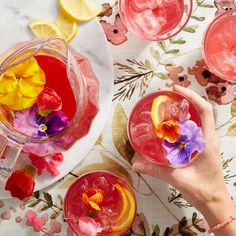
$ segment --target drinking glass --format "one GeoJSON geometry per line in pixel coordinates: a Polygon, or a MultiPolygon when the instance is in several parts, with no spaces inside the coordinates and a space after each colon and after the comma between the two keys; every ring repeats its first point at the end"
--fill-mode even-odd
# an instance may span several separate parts
{"type": "Polygon", "coordinates": [[[138,0],[119,0],[119,13],[123,22],[129,31],[138,37],[145,40],[152,41],[162,41],[170,38],[174,36],[182,30],[187,23],[191,15],[192,9],[192,0],[150,0],[146,1],[138,0]]]}
{"type": "Polygon", "coordinates": [[[234,40],[236,35],[236,10],[231,10],[217,16],[211,23],[208,27],[204,35],[202,46],[202,50],[205,61],[211,72],[221,78],[232,82],[236,82],[236,41],[234,40]]]}
{"type": "Polygon", "coordinates": [[[131,187],[125,180],[109,171],[99,170],[87,173],[79,177],[76,181],[67,191],[64,203],[64,217],[67,222],[76,235],[82,236],[91,235],[102,235],[106,236],[117,235],[124,235],[132,225],[136,212],[136,199],[131,187]]]}

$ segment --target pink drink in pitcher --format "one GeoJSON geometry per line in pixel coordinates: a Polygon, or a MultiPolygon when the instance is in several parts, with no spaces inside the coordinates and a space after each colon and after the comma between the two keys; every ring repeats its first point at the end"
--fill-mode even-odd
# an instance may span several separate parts
{"type": "Polygon", "coordinates": [[[69,189],[65,197],[64,210],[64,214],[65,218],[72,229],[78,236],[95,235],[104,235],[108,236],[113,235],[123,235],[130,227],[133,221],[136,211],[136,202],[134,194],[129,185],[121,178],[107,171],[95,171],[86,174],[79,178],[69,189]]]}
{"type": "Polygon", "coordinates": [[[203,42],[203,52],[205,60],[208,66],[212,72],[221,78],[229,81],[236,82],[236,43],[235,39],[236,35],[236,10],[232,11],[229,11],[217,16],[214,20],[209,26],[205,34],[203,42]]]}
{"type": "Polygon", "coordinates": [[[204,145],[195,150],[190,141],[198,143],[197,142],[202,138],[200,129],[201,123],[198,112],[190,101],[181,95],[173,92],[165,91],[159,91],[148,95],[143,98],[136,104],[131,113],[129,120],[128,128],[129,138],[134,149],[143,157],[152,162],[162,165],[168,165],[176,167],[188,164],[198,151],[199,153],[204,145]],[[180,153],[185,152],[185,148],[189,150],[189,157],[180,153]],[[199,139],[196,141],[194,136],[189,137],[189,132],[196,135],[199,139]],[[183,135],[178,137],[178,132],[173,128],[176,128],[183,135]],[[181,130],[183,128],[187,135],[183,134],[181,130]],[[190,153],[189,144],[192,148],[190,153]],[[170,156],[168,159],[168,151],[170,156]],[[163,133],[165,130],[166,134],[163,133]],[[176,153],[176,155],[172,154],[176,153]]]}
{"type": "Polygon", "coordinates": [[[129,30],[137,36],[144,39],[152,41],[159,41],[167,39],[174,36],[176,34],[183,28],[189,19],[191,14],[192,6],[192,0],[150,0],[146,1],[142,0],[119,0],[119,9],[120,15],[122,20],[129,30]]]}

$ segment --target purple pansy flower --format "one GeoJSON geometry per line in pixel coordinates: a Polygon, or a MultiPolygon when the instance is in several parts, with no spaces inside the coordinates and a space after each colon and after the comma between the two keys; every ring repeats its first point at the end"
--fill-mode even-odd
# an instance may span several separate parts
{"type": "Polygon", "coordinates": [[[187,164],[191,161],[192,154],[195,152],[199,153],[203,151],[205,147],[206,143],[204,138],[202,134],[202,130],[196,124],[196,123],[191,120],[189,120],[182,123],[180,123],[180,130],[181,136],[179,140],[178,140],[174,143],[169,143],[168,141],[164,141],[164,147],[167,152],[167,158],[172,165],[175,166],[179,166],[187,164]]]}
{"type": "Polygon", "coordinates": [[[32,107],[32,108],[19,111],[15,113],[14,126],[17,130],[29,136],[34,137],[40,137],[47,136],[58,133],[60,131],[67,127],[69,123],[69,121],[62,111],[57,111],[53,112],[47,117],[43,117],[38,114],[37,108],[36,106],[32,107]]]}

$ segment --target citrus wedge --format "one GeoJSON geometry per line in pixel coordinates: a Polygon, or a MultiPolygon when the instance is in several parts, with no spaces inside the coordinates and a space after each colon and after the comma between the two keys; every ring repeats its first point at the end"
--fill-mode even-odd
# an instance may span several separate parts
{"type": "Polygon", "coordinates": [[[116,223],[121,221],[125,216],[127,214],[128,208],[128,200],[123,188],[122,189],[121,185],[117,184],[115,184],[115,187],[118,191],[121,196],[122,202],[123,204],[122,211],[118,217],[118,218],[112,221],[109,222],[112,224],[116,224],[116,223]]]}
{"type": "Polygon", "coordinates": [[[163,104],[169,100],[171,100],[172,99],[168,96],[164,95],[159,95],[161,96],[156,97],[153,101],[151,109],[151,117],[155,127],[161,122],[163,121],[163,117],[165,116],[165,112],[161,109],[162,105],[163,104]]]}
{"type": "Polygon", "coordinates": [[[47,20],[33,20],[28,23],[28,25],[36,36],[42,38],[47,38],[57,36],[62,38],[62,34],[60,28],[55,24],[47,20]]]}
{"type": "MultiPolygon", "coordinates": [[[[115,232],[122,232],[126,230],[131,224],[134,218],[135,214],[135,201],[133,196],[126,188],[122,188],[120,185],[120,191],[121,191],[125,194],[126,198],[124,199],[129,200],[124,204],[127,204],[127,209],[126,209],[121,213],[122,215],[123,216],[118,218],[120,218],[112,227],[112,231],[115,232]]],[[[124,207],[125,209],[125,206],[124,207]]]]}
{"type": "Polygon", "coordinates": [[[58,16],[55,22],[55,24],[59,27],[60,31],[61,29],[62,37],[67,43],[71,41],[76,35],[78,31],[78,22],[73,18],[66,13],[63,9],[60,9],[58,16]]]}
{"type": "Polygon", "coordinates": [[[63,10],[76,20],[81,21],[88,21],[94,18],[98,15],[99,15],[102,9],[103,8],[92,1],[86,0],[59,0],[59,2],[63,10]]]}

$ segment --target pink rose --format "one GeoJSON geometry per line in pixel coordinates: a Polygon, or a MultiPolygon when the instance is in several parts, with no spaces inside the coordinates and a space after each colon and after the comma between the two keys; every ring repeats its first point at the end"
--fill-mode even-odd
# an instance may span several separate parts
{"type": "Polygon", "coordinates": [[[39,94],[37,101],[38,109],[39,114],[44,117],[49,115],[52,111],[57,111],[61,110],[62,106],[62,101],[61,97],[52,89],[47,87],[39,94]]]}

